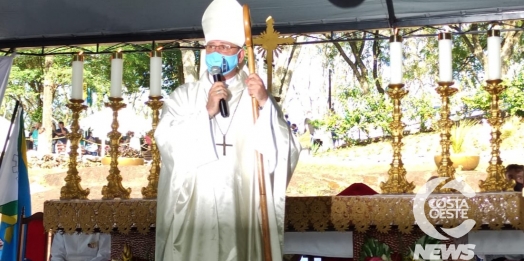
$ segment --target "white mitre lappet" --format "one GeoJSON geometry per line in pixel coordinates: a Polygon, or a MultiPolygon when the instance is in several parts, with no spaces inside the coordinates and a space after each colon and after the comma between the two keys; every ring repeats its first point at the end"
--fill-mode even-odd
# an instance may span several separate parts
{"type": "Polygon", "coordinates": [[[235,0],[214,0],[207,8],[202,18],[202,25],[206,43],[213,40],[218,40],[230,42],[241,47],[245,44],[245,34],[243,22],[243,7],[235,0]]]}

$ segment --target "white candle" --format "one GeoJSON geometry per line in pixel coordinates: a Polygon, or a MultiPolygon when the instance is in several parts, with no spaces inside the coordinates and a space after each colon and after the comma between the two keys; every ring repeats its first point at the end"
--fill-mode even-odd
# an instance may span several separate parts
{"type": "Polygon", "coordinates": [[[488,33],[488,69],[487,74],[488,76],[488,80],[492,80],[501,79],[501,45],[500,30],[489,30],[488,33]]]}
{"type": "Polygon", "coordinates": [[[390,38],[390,74],[391,72],[390,79],[390,84],[401,84],[403,76],[402,61],[402,37],[398,35],[392,35],[390,38]]]}
{"type": "Polygon", "coordinates": [[[121,52],[117,52],[112,54],[111,65],[111,80],[110,97],[115,98],[121,98],[122,96],[122,91],[123,59],[123,55],[121,52]]]}
{"type": "Polygon", "coordinates": [[[150,64],[150,92],[149,96],[161,96],[162,70],[162,54],[160,50],[156,50],[151,53],[150,64]]]}
{"type": "Polygon", "coordinates": [[[439,33],[438,35],[439,43],[438,41],[439,51],[439,82],[452,82],[452,46],[451,33],[439,33]]]}
{"type": "Polygon", "coordinates": [[[71,99],[82,100],[83,100],[83,56],[81,53],[73,56],[72,69],[71,99]]]}

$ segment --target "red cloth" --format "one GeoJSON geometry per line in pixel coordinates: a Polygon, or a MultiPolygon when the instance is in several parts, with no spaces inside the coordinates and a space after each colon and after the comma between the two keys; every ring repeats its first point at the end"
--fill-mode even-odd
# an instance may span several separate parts
{"type": "Polygon", "coordinates": [[[26,228],[27,234],[26,233],[25,252],[25,258],[32,261],[46,261],[46,250],[47,244],[46,246],[47,235],[42,220],[34,220],[28,223],[26,228]]]}
{"type": "Polygon", "coordinates": [[[338,196],[357,196],[374,195],[379,193],[375,191],[371,188],[365,184],[361,183],[353,183],[337,195],[338,196]]]}

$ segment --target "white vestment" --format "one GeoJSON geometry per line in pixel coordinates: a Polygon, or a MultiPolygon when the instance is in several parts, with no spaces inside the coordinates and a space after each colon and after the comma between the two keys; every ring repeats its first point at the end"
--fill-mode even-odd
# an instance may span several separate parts
{"type": "Polygon", "coordinates": [[[273,261],[282,260],[282,253],[285,193],[287,185],[298,160],[300,146],[293,136],[279,109],[272,100],[268,99],[255,125],[252,114],[252,100],[245,85],[246,74],[241,72],[227,82],[232,98],[228,101],[230,116],[225,119],[218,113],[214,119],[210,119],[206,108],[208,93],[212,83],[207,73],[198,82],[183,85],[177,88],[164,103],[162,117],[156,129],[155,136],[161,156],[162,163],[158,188],[156,232],[156,261],[262,261],[263,256],[259,202],[259,192],[255,156],[255,149],[263,155],[272,252],[273,261]],[[222,141],[225,134],[225,143],[233,146],[226,146],[226,155],[223,155],[222,141]]]}
{"type": "Polygon", "coordinates": [[[103,233],[85,234],[81,233],[65,234],[59,232],[54,235],[51,250],[51,261],[106,261],[111,260],[111,235],[103,233]]]}

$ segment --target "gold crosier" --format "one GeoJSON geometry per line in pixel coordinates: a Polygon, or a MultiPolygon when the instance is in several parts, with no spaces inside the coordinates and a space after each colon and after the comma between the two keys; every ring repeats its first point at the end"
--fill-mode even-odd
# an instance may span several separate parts
{"type": "MultiPolygon", "coordinates": [[[[265,51],[266,55],[267,73],[267,89],[270,94],[272,94],[272,87],[273,65],[273,52],[281,52],[279,45],[286,44],[292,44],[296,41],[291,37],[281,37],[280,33],[274,29],[274,20],[270,15],[266,20],[266,31],[262,32],[260,36],[252,40],[255,45],[260,45],[265,51]]],[[[279,101],[279,97],[275,97],[276,100],[279,101]]]]}
{"type": "Polygon", "coordinates": [[[142,187],[142,192],[143,198],[148,199],[153,199],[157,198],[157,191],[160,169],[160,156],[154,135],[157,126],[159,121],[159,111],[163,105],[162,96],[149,96],[149,101],[145,104],[152,109],[153,114],[152,125],[152,129],[147,134],[151,140],[151,147],[152,163],[149,176],[148,177],[148,183],[147,187],[142,187]]]}
{"type": "Polygon", "coordinates": [[[71,145],[70,146],[69,159],[67,175],[65,179],[66,184],[61,188],[60,195],[60,200],[79,199],[86,199],[90,192],[88,188],[84,190],[80,184],[81,178],[77,169],[78,145],[82,135],[80,131],[79,123],[78,121],[79,117],[79,113],[87,108],[87,106],[83,105],[84,100],[80,99],[70,99],[70,103],[66,105],[73,113],[72,118],[71,132],[65,136],[70,140],[71,145]]]}
{"type": "MultiPolygon", "coordinates": [[[[415,187],[414,183],[406,181],[406,176],[407,172],[403,165],[401,151],[403,143],[402,142],[404,127],[404,125],[401,120],[402,116],[401,107],[401,99],[409,92],[403,88],[404,84],[400,83],[398,84],[389,84],[387,90],[388,95],[390,96],[393,102],[393,120],[390,124],[390,128],[392,133],[392,137],[393,159],[388,172],[388,180],[385,182],[381,182],[380,186],[382,193],[389,194],[412,193],[415,187]]],[[[390,37],[390,42],[402,42],[402,36],[395,34],[390,37]]]]}
{"type": "Polygon", "coordinates": [[[110,152],[111,160],[109,174],[107,177],[108,183],[102,190],[103,199],[115,199],[113,198],[129,199],[131,191],[131,187],[126,189],[121,185],[122,177],[118,168],[119,149],[121,136],[121,133],[117,131],[119,126],[118,119],[118,111],[126,106],[123,102],[122,104],[123,99],[116,97],[109,97],[109,102],[105,104],[105,106],[111,108],[113,112],[113,120],[111,125],[112,131],[107,134],[110,140],[110,152]]]}

